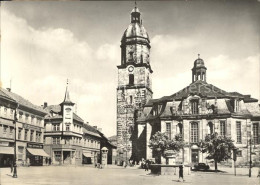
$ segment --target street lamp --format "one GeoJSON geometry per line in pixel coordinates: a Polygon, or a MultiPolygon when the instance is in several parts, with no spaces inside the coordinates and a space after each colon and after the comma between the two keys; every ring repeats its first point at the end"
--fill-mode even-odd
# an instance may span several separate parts
{"type": "Polygon", "coordinates": [[[252,153],[252,142],[250,137],[249,142],[250,150],[249,154],[250,154],[249,169],[249,177],[251,177],[251,173],[252,163],[252,155],[251,157],[252,153]]]}
{"type": "Polygon", "coordinates": [[[17,127],[16,129],[17,115],[17,111],[18,105],[16,109],[15,108],[14,118],[14,122],[13,120],[14,125],[15,129],[14,127],[15,131],[14,144],[14,165],[13,178],[17,178],[17,170],[16,155],[16,133],[17,127]]]}

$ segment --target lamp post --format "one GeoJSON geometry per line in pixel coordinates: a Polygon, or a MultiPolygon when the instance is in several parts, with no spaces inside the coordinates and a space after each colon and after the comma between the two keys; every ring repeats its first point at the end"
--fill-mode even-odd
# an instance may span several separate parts
{"type": "Polygon", "coordinates": [[[125,142],[126,146],[125,148],[126,150],[126,166],[127,164],[127,157],[128,143],[128,131],[127,118],[127,107],[125,107],[126,121],[126,125],[125,129],[126,127],[125,134],[125,138],[126,144],[125,142]]]}
{"type": "Polygon", "coordinates": [[[250,161],[249,162],[249,177],[251,177],[251,173],[252,163],[252,142],[250,137],[249,142],[250,151],[249,153],[250,157],[249,155],[250,160],[249,158],[250,161]]]}
{"type": "Polygon", "coordinates": [[[13,178],[17,178],[17,170],[16,155],[16,133],[17,127],[16,129],[17,115],[17,111],[18,105],[16,109],[15,108],[14,118],[14,122],[13,120],[15,132],[14,141],[14,165],[13,178]]]}

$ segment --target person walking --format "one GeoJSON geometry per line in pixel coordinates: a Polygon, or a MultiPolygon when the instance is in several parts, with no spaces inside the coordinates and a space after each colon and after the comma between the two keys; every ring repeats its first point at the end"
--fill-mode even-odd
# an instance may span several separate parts
{"type": "Polygon", "coordinates": [[[179,182],[181,177],[184,183],[184,180],[185,182],[183,175],[183,164],[179,165],[179,182]]]}
{"type": "Polygon", "coordinates": [[[13,173],[13,161],[11,159],[10,162],[11,173],[13,173]]]}
{"type": "Polygon", "coordinates": [[[148,171],[149,169],[149,164],[148,160],[146,160],[145,167],[145,171],[148,171]]]}
{"type": "Polygon", "coordinates": [[[49,165],[51,165],[52,161],[50,157],[49,160],[49,165]]]}
{"type": "Polygon", "coordinates": [[[46,165],[48,165],[48,158],[46,156],[45,161],[46,165]]]}

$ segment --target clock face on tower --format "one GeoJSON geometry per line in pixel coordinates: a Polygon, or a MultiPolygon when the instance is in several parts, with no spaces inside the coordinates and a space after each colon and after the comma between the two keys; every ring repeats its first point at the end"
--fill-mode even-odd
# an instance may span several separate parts
{"type": "Polygon", "coordinates": [[[134,66],[130,65],[128,68],[128,72],[132,73],[134,70],[134,66]]]}

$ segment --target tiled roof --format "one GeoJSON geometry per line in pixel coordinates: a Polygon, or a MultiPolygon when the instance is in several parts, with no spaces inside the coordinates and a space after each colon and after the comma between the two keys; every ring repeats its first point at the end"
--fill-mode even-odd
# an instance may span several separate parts
{"type": "Polygon", "coordinates": [[[194,94],[199,95],[203,97],[212,98],[230,98],[235,97],[244,99],[245,102],[255,102],[259,100],[250,97],[250,95],[243,95],[239,93],[235,92],[227,92],[211,84],[209,84],[203,81],[201,81],[199,80],[194,82],[188,86],[177,92],[169,96],[165,96],[159,99],[153,99],[149,100],[147,104],[144,106],[150,106],[154,103],[156,102],[171,101],[174,99],[177,100],[181,100],[187,98],[189,95],[194,94]]]}
{"type": "Polygon", "coordinates": [[[3,98],[10,99],[12,101],[14,101],[12,98],[5,93],[4,92],[1,87],[0,89],[0,97],[5,97],[3,98]]]}
{"type": "MultiPolygon", "coordinates": [[[[61,106],[59,105],[51,105],[47,106],[44,110],[46,110],[49,114],[49,118],[53,118],[57,119],[58,118],[62,118],[61,111],[61,106]],[[55,116],[51,116],[51,111],[53,111],[55,113],[57,114],[55,116]]],[[[75,113],[73,113],[73,119],[74,119],[80,122],[84,122],[85,121],[81,118],[75,113]]]]}
{"type": "Polygon", "coordinates": [[[83,124],[83,129],[84,127],[83,132],[84,133],[85,133],[96,136],[97,137],[101,137],[97,129],[96,129],[88,124],[83,124]]]}
{"type": "Polygon", "coordinates": [[[2,95],[6,97],[10,98],[18,103],[18,104],[31,109],[36,110],[42,113],[45,113],[46,115],[47,112],[43,110],[43,108],[39,106],[32,104],[32,103],[21,96],[15,93],[9,91],[2,88],[0,89],[1,95],[2,95]]]}

